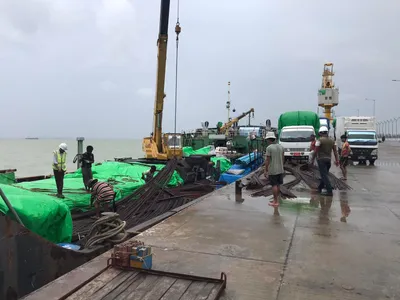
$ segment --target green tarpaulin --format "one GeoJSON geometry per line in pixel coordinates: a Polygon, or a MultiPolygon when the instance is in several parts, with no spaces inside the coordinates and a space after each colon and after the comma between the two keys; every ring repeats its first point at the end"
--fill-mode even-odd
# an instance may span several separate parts
{"type": "MultiPolygon", "coordinates": [[[[3,191],[9,200],[19,216],[22,222],[27,228],[53,243],[67,242],[71,241],[73,225],[70,210],[66,204],[54,197],[46,195],[41,195],[13,186],[2,184],[0,184],[0,187],[3,191]]],[[[5,203],[0,198],[0,211],[15,220],[14,216],[9,210],[5,203]]]]}
{"type": "MultiPolygon", "coordinates": [[[[206,155],[210,152],[211,148],[211,146],[207,146],[194,151],[192,147],[183,147],[183,154],[184,156],[197,155],[206,155]]],[[[230,160],[224,157],[217,157],[213,156],[215,157],[211,157],[211,161],[213,161],[216,165],[218,160],[219,162],[220,160],[220,165],[221,171],[222,173],[226,172],[230,168],[232,164],[231,164],[230,160]]]]}
{"type": "Polygon", "coordinates": [[[0,183],[3,184],[11,184],[15,182],[15,174],[14,172],[11,172],[7,173],[0,173],[0,183]]]}
{"type": "MultiPolygon", "coordinates": [[[[141,178],[143,172],[148,171],[151,165],[141,164],[140,163],[130,164],[118,162],[106,162],[92,166],[93,177],[98,180],[108,182],[113,185],[116,196],[116,201],[118,201],[131,193],[145,183],[141,178]]],[[[89,209],[91,195],[84,190],[82,178],[81,169],[73,173],[65,175],[63,193],[66,198],[61,200],[72,210],[77,210],[84,211],[89,209]]],[[[54,196],[57,192],[54,177],[53,178],[29,182],[24,182],[14,185],[22,188],[34,192],[38,195],[50,195],[54,196]]],[[[175,170],[168,186],[176,186],[184,181],[175,170]]],[[[155,165],[158,171],[162,169],[165,165],[155,165]]]]}
{"type": "Polygon", "coordinates": [[[278,120],[278,131],[280,132],[281,129],[286,126],[297,126],[306,125],[313,126],[316,133],[318,133],[319,128],[320,126],[320,122],[319,117],[316,113],[309,111],[290,111],[292,112],[288,112],[281,114],[278,120]]]}

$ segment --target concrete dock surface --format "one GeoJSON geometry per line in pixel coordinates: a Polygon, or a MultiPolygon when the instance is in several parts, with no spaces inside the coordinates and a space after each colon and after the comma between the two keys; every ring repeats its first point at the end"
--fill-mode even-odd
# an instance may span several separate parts
{"type": "MultiPolygon", "coordinates": [[[[349,166],[348,184],[354,189],[350,191],[334,191],[334,197],[323,197],[303,189],[293,190],[299,199],[284,200],[279,209],[279,215],[274,214],[274,209],[268,206],[268,198],[262,197],[252,198],[247,191],[243,191],[244,203],[235,202],[234,185],[230,185],[211,194],[195,204],[135,237],[153,247],[153,269],[219,278],[221,272],[226,272],[228,279],[227,288],[221,299],[260,300],[357,299],[366,300],[400,299],[400,142],[387,142],[380,145],[379,158],[375,166],[349,166]]],[[[29,295],[24,299],[56,299],[103,268],[110,254],[106,253],[29,295]]],[[[331,171],[340,177],[340,169],[333,166],[331,171]]]]}

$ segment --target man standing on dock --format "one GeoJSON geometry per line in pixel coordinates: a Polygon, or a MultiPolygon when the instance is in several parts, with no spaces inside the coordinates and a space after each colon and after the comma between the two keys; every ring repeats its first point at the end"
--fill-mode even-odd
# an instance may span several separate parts
{"type": "Polygon", "coordinates": [[[81,158],[80,158],[83,181],[85,188],[86,191],[90,191],[90,189],[88,185],[89,180],[93,178],[92,169],[92,165],[94,162],[93,147],[89,145],[86,149],[87,151],[83,153],[81,158]]]}
{"type": "Polygon", "coordinates": [[[337,150],[335,141],[328,137],[328,129],[326,126],[322,126],[319,130],[319,134],[320,138],[316,143],[315,152],[313,156],[312,163],[313,164],[316,156],[321,178],[320,183],[318,190],[321,195],[329,196],[333,196],[333,189],[329,179],[329,171],[331,167],[331,163],[332,151],[333,151],[335,158],[335,162],[336,166],[339,166],[339,162],[337,150]],[[322,192],[322,188],[326,188],[326,192],[322,192]]]}
{"type": "Polygon", "coordinates": [[[52,165],[55,179],[57,188],[57,197],[60,198],[65,198],[62,192],[63,192],[63,186],[64,176],[67,168],[66,165],[66,158],[67,150],[68,148],[66,143],[62,143],[59,145],[59,149],[53,152],[53,163],[52,165]]]}
{"type": "Polygon", "coordinates": [[[266,149],[265,175],[269,180],[271,187],[272,185],[273,197],[273,201],[268,204],[276,209],[279,205],[280,185],[284,184],[283,183],[284,169],[284,149],[281,145],[276,143],[276,138],[274,132],[268,132],[266,135],[266,139],[269,145],[266,149]]]}

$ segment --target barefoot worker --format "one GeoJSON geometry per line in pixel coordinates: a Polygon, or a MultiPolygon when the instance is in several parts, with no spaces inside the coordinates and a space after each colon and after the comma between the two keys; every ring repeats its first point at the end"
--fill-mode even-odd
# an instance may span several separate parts
{"type": "Polygon", "coordinates": [[[265,175],[269,180],[273,193],[273,201],[268,204],[276,208],[279,206],[280,185],[284,184],[283,183],[284,169],[284,148],[280,145],[276,143],[276,138],[274,132],[268,132],[266,135],[266,139],[269,146],[266,149],[265,175]]]}
{"type": "Polygon", "coordinates": [[[350,146],[347,140],[347,136],[346,135],[342,135],[341,138],[342,143],[342,147],[340,155],[340,167],[342,171],[343,177],[340,179],[344,180],[347,180],[347,169],[349,157],[351,150],[350,146]]]}

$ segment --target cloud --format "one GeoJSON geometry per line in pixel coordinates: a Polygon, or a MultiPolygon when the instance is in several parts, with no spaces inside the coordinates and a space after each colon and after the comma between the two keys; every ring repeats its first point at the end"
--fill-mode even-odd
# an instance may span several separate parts
{"type": "Polygon", "coordinates": [[[136,91],[136,93],[137,95],[142,97],[145,98],[153,98],[155,97],[155,93],[154,89],[148,88],[141,88],[136,91]]]}
{"type": "MultiPolygon", "coordinates": [[[[206,120],[213,124],[226,119],[227,82],[232,81],[232,106],[237,110],[234,116],[253,107],[255,111],[254,124],[264,123],[267,118],[274,124],[281,113],[290,110],[316,110],[318,89],[320,85],[323,63],[331,60],[335,65],[335,81],[340,90],[338,112],[343,115],[354,114],[360,109],[360,114],[371,114],[372,104],[362,100],[367,97],[377,99],[376,112],[379,119],[393,118],[396,113],[392,108],[397,106],[400,84],[390,81],[400,77],[400,41],[397,37],[399,1],[384,1],[338,0],[327,9],[326,3],[319,0],[296,1],[249,0],[245,5],[240,0],[203,0],[200,2],[181,2],[180,19],[182,30],[179,47],[178,128],[184,130],[195,128],[206,120]]],[[[120,0],[91,0],[77,1],[55,0],[0,0],[0,100],[3,110],[0,126],[9,128],[0,135],[25,136],[35,131],[42,136],[55,135],[75,136],[85,128],[85,135],[141,137],[151,131],[157,67],[157,44],[160,7],[158,1],[120,0]],[[61,109],[70,121],[68,126],[59,126],[59,116],[53,113],[54,107],[61,109]],[[75,112],[77,107],[91,111],[91,115],[85,118],[75,112]],[[98,116],[103,114],[106,105],[109,119],[106,123],[98,116]],[[85,125],[89,122],[94,125],[89,128],[85,125]],[[10,128],[8,124],[20,124],[10,128]]],[[[163,127],[167,132],[173,130],[174,117],[175,42],[176,1],[171,1],[165,89],[167,96],[164,106],[163,127]]]]}
{"type": "Polygon", "coordinates": [[[118,86],[114,82],[107,80],[103,81],[100,84],[101,89],[107,92],[111,92],[116,90],[118,86]]]}

